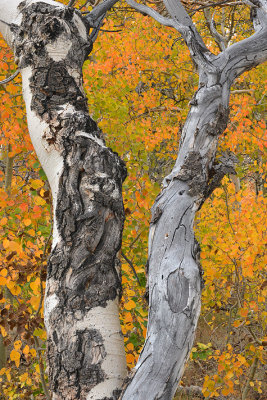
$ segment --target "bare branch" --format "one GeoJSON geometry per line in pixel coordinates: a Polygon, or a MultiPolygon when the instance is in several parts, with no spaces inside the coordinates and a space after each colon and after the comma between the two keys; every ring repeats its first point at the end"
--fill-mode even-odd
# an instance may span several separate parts
{"type": "Polygon", "coordinates": [[[93,28],[94,28],[92,32],[89,36],[93,44],[97,38],[98,35],[102,25],[103,25],[103,21],[106,15],[107,11],[111,9],[118,0],[105,0],[105,1],[93,8],[93,9],[85,18],[89,23],[89,25],[93,28]]]}
{"type": "Polygon", "coordinates": [[[150,16],[163,25],[172,27],[180,33],[185,41],[190,51],[191,57],[198,66],[201,71],[207,71],[216,74],[217,70],[212,63],[212,60],[214,56],[208,49],[196,29],[191,19],[180,2],[177,0],[164,0],[164,3],[169,13],[173,18],[168,18],[164,17],[150,7],[138,3],[133,0],[126,0],[129,5],[143,14],[150,16]],[[179,14],[175,9],[175,3],[177,3],[179,14]]]}
{"type": "Polygon", "coordinates": [[[153,9],[145,5],[141,4],[138,3],[133,0],[126,0],[128,4],[136,10],[140,12],[145,15],[151,16],[154,19],[161,24],[165,26],[172,27],[181,33],[184,32],[183,27],[175,21],[172,19],[164,17],[156,11],[153,9]]]}
{"type": "Polygon", "coordinates": [[[89,37],[91,37],[90,38],[93,44],[95,42],[98,36],[100,29],[103,24],[103,21],[106,15],[106,13],[105,13],[101,16],[100,16],[94,24],[95,24],[95,27],[89,37]]]}
{"type": "Polygon", "coordinates": [[[0,85],[9,83],[10,82],[20,73],[20,72],[19,68],[16,72],[9,77],[1,81],[0,80],[0,85]]]}
{"type": "Polygon", "coordinates": [[[72,7],[74,4],[76,0],[70,0],[67,6],[70,7],[72,7]]]}
{"type": "Polygon", "coordinates": [[[212,17],[211,17],[209,8],[204,10],[204,15],[209,29],[215,40],[221,51],[224,51],[226,47],[225,45],[226,39],[220,34],[219,33],[216,28],[214,18],[215,13],[214,12],[212,17]]]}
{"type": "Polygon", "coordinates": [[[180,0],[163,0],[164,3],[167,10],[172,18],[177,21],[181,24],[185,26],[192,27],[194,26],[192,21],[190,17],[181,3],[180,0]]]}
{"type": "Polygon", "coordinates": [[[139,285],[141,286],[141,284],[137,274],[134,266],[130,259],[121,251],[121,254],[122,256],[127,262],[130,266],[137,280],[139,285]]]}
{"type": "Polygon", "coordinates": [[[105,1],[99,4],[95,7],[94,8],[86,18],[90,23],[93,22],[93,23],[99,19],[101,17],[106,14],[106,12],[110,10],[118,1],[119,0],[105,0],[105,1]]]}
{"type": "Polygon", "coordinates": [[[232,45],[219,54],[215,63],[222,68],[222,77],[225,82],[228,78],[232,84],[234,79],[246,71],[266,61],[267,59],[267,0],[257,0],[257,6],[252,5],[252,12],[251,14],[256,32],[252,36],[232,45]]]}

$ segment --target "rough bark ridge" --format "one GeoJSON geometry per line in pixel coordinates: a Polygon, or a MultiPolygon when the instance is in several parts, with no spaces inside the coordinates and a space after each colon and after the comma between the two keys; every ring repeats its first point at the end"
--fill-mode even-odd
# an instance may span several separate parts
{"type": "Polygon", "coordinates": [[[49,259],[45,307],[45,321],[48,335],[47,346],[48,372],[53,399],[88,399],[92,398],[115,399],[119,397],[121,382],[126,371],[122,344],[119,349],[117,345],[121,340],[118,312],[118,301],[121,289],[119,264],[116,270],[116,254],[120,247],[124,216],[124,212],[121,191],[122,183],[126,176],[126,167],[116,154],[106,147],[100,130],[88,114],[86,98],[82,88],[82,65],[93,45],[87,40],[86,26],[79,13],[69,8],[63,8],[40,2],[28,6],[24,1],[20,6],[22,21],[20,27],[13,26],[15,55],[21,69],[31,68],[29,83],[31,95],[31,109],[46,126],[42,136],[42,143],[48,153],[55,149],[63,160],[63,167],[56,192],[55,217],[57,236],[54,240],[54,248],[49,259]],[[107,380],[113,381],[106,388],[99,391],[96,386],[107,380]]]}

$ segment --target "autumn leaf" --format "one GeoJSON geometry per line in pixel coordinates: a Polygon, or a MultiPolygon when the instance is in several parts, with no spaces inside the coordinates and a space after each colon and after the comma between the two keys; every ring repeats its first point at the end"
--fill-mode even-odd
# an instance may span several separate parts
{"type": "Polygon", "coordinates": [[[131,300],[125,304],[124,307],[126,310],[131,310],[135,308],[136,307],[136,303],[132,300],[131,300]]]}
{"type": "Polygon", "coordinates": [[[14,350],[12,350],[10,354],[10,358],[12,362],[13,360],[18,368],[20,364],[20,359],[21,355],[18,351],[14,350]]]}

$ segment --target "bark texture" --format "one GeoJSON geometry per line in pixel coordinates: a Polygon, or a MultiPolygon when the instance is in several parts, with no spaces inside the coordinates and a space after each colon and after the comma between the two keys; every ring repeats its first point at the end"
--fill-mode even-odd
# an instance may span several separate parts
{"type": "Polygon", "coordinates": [[[92,48],[92,43],[88,37],[88,25],[79,12],[52,2],[22,2],[17,6],[21,20],[19,25],[11,25],[15,56],[24,78],[24,92],[28,113],[28,123],[37,152],[47,174],[53,191],[54,209],[54,231],[53,250],[48,263],[45,309],[45,323],[47,331],[47,364],[52,398],[57,400],[98,399],[113,400],[118,398],[126,371],[125,355],[118,314],[118,303],[121,292],[120,265],[115,257],[121,245],[124,216],[122,197],[122,183],[126,176],[126,167],[119,157],[106,146],[102,133],[88,113],[87,100],[82,87],[82,65],[92,48]]]}
{"type": "Polygon", "coordinates": [[[170,18],[165,18],[148,7],[136,3],[132,0],[126,0],[129,4],[138,10],[146,13],[165,25],[174,27],[180,32],[188,46],[192,57],[199,69],[199,87],[191,101],[191,108],[183,129],[177,158],[173,171],[163,180],[163,189],[153,205],[149,237],[149,317],[146,341],[134,371],[132,379],[122,396],[122,400],[172,400],[183,373],[185,363],[190,354],[200,311],[201,299],[201,291],[203,283],[201,267],[199,261],[200,247],[195,237],[193,227],[195,215],[205,200],[220,183],[226,173],[235,174],[234,166],[237,160],[233,154],[225,153],[215,160],[219,137],[226,128],[229,115],[228,105],[231,85],[237,76],[267,59],[267,33],[266,2],[257,3],[256,15],[260,25],[255,35],[230,47],[217,56],[209,52],[179,0],[163,0],[170,18]]]}

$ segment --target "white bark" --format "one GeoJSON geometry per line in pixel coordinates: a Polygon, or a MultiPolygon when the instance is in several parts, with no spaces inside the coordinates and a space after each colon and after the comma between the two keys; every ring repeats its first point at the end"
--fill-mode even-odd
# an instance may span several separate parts
{"type": "MultiPolygon", "coordinates": [[[[65,21],[60,13],[53,13],[54,8],[65,11],[64,5],[48,0],[41,3],[51,5],[51,15],[45,13],[39,18],[38,9],[31,9],[29,16],[35,15],[39,20],[37,26],[32,19],[31,33],[25,30],[22,42],[17,29],[24,30],[29,18],[25,13],[34,3],[39,7],[40,2],[36,0],[27,1],[23,3],[19,0],[10,0],[0,2],[0,29],[9,45],[14,49],[22,77],[24,98],[26,106],[29,133],[39,160],[47,176],[52,191],[54,215],[53,248],[49,269],[46,291],[44,319],[48,335],[48,370],[50,378],[52,398],[60,400],[88,399],[92,400],[109,399],[119,395],[126,372],[126,364],[123,339],[120,328],[118,309],[118,297],[120,285],[115,266],[115,256],[120,244],[123,219],[119,164],[117,157],[105,145],[100,133],[91,121],[85,105],[86,98],[83,92],[81,68],[85,57],[84,52],[89,45],[86,26],[79,13],[70,14],[65,21]],[[87,183],[85,173],[80,173],[81,187],[73,191],[75,183],[72,176],[76,176],[75,160],[79,157],[79,150],[73,158],[77,139],[81,144],[81,150],[92,147],[112,159],[117,169],[115,173],[116,181],[110,177],[114,167],[107,162],[107,170],[97,170],[97,166],[93,166],[98,183],[94,185],[87,183]],[[107,281],[102,282],[102,297],[99,302],[94,291],[98,284],[94,279],[103,279],[103,275],[90,276],[93,293],[85,285],[94,265],[84,268],[85,260],[92,252],[86,250],[86,246],[97,246],[100,240],[106,241],[108,254],[95,250],[94,256],[99,264],[98,268],[104,268],[108,262],[109,267],[107,281]],[[79,97],[65,101],[60,97],[65,85],[59,90],[53,76],[46,75],[50,68],[64,72],[71,85],[67,89],[77,91],[79,97]],[[114,186],[111,196],[113,202],[118,204],[118,212],[110,206],[100,208],[99,200],[95,203],[94,199],[104,181],[114,186]],[[70,204],[73,209],[67,219],[64,215],[67,210],[61,208],[69,193],[62,194],[64,178],[71,197],[70,204]],[[91,237],[82,233],[83,226],[95,224],[90,213],[97,216],[96,228],[100,230],[96,236],[91,231],[91,237]],[[40,28],[40,44],[43,48],[42,55],[38,61],[38,40],[35,36],[40,28]],[[45,91],[49,97],[39,100],[37,90],[45,91]],[[74,230],[74,234],[62,229],[62,222],[74,230]],[[45,39],[43,33],[48,25],[51,38],[45,39]],[[102,237],[109,228],[112,240],[107,240],[102,237]],[[68,249],[70,240],[76,243],[70,254],[68,249]],[[84,207],[79,208],[79,196],[83,197],[84,207]],[[80,229],[81,238],[71,238],[80,229]],[[76,310],[74,303],[78,298],[81,305],[76,310]],[[52,108],[48,98],[55,99],[55,104],[52,108]],[[70,132],[63,125],[67,123],[74,132],[70,132]],[[73,141],[73,150],[66,147],[73,141]],[[80,279],[79,267],[84,272],[80,279]],[[54,32],[53,24],[59,24],[54,32]],[[118,219],[118,223],[112,223],[112,219],[118,219]],[[76,50],[78,60],[74,60],[76,50]],[[85,128],[89,123],[93,128],[85,128]],[[81,111],[79,102],[83,101],[81,111]],[[103,264],[101,260],[109,257],[103,264]],[[42,78],[44,65],[46,70],[42,78]],[[84,127],[82,121],[88,121],[84,127]],[[103,220],[98,220],[103,213],[103,220]],[[31,59],[27,60],[29,54],[31,59]]],[[[89,166],[89,160],[84,168],[89,166]]]]}

